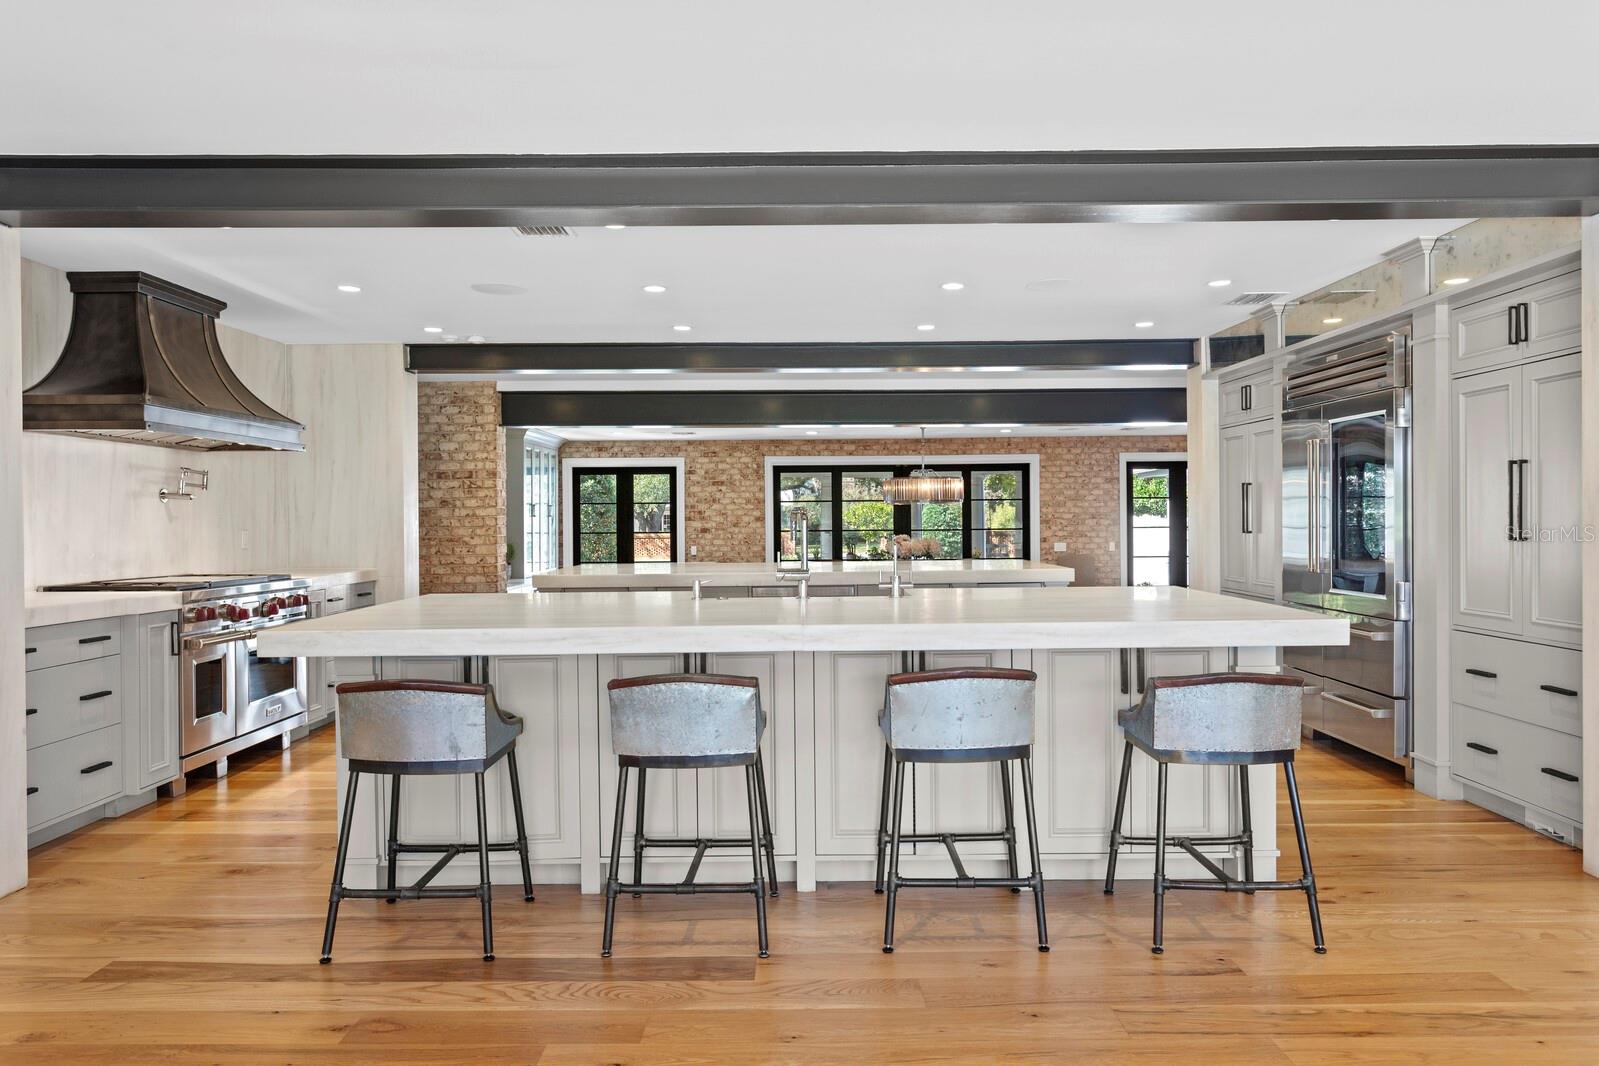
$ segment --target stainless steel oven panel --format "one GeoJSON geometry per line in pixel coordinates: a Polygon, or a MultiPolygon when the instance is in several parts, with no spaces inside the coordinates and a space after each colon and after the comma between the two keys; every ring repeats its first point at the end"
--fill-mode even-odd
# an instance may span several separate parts
{"type": "Polygon", "coordinates": [[[234,737],[238,705],[236,663],[234,652],[240,638],[224,636],[209,638],[187,638],[183,640],[180,664],[181,736],[183,756],[187,756],[234,737]]]}
{"type": "Polygon", "coordinates": [[[1315,612],[1344,620],[1350,623],[1350,640],[1348,646],[1284,647],[1283,663],[1297,670],[1376,692],[1395,698],[1407,698],[1410,694],[1410,623],[1323,609],[1315,612]]]}
{"type": "Polygon", "coordinates": [[[1322,678],[1321,683],[1318,731],[1391,761],[1402,762],[1409,755],[1409,702],[1328,678],[1322,678]]]}
{"type": "Polygon", "coordinates": [[[1318,406],[1284,416],[1281,432],[1281,538],[1283,602],[1291,606],[1320,607],[1327,589],[1327,575],[1320,562],[1325,555],[1327,498],[1320,474],[1319,454],[1328,436],[1328,426],[1318,406]]]}
{"type": "Polygon", "coordinates": [[[276,658],[260,659],[257,654],[257,642],[254,635],[235,644],[238,711],[235,734],[239,736],[303,712],[306,708],[304,696],[307,684],[306,660],[302,658],[287,659],[287,667],[277,665],[285,661],[276,658]],[[262,683],[281,671],[285,676],[275,683],[262,683]]]}

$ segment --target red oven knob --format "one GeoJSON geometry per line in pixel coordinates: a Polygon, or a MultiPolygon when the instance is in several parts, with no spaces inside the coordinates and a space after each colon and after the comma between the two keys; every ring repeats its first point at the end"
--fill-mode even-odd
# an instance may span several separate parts
{"type": "Polygon", "coordinates": [[[265,617],[272,617],[278,614],[280,609],[276,601],[268,601],[261,606],[261,614],[265,617]]]}
{"type": "Polygon", "coordinates": [[[216,621],[218,616],[216,607],[211,606],[196,608],[195,612],[197,621],[216,621]]]}

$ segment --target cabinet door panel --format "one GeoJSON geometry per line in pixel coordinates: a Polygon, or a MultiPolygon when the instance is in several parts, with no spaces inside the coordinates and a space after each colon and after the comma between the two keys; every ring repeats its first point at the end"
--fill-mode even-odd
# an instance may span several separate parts
{"type": "MultiPolygon", "coordinates": [[[[1046,855],[1104,854],[1107,845],[1111,808],[1121,752],[1115,715],[1122,697],[1118,685],[1118,653],[1111,650],[1072,651],[1054,650],[1031,652],[1032,667],[1038,675],[1034,769],[1040,852],[1046,855]]],[[[1026,817],[1019,813],[1023,833],[1026,817]]]]}
{"type": "Polygon", "coordinates": [[[1527,305],[1527,338],[1523,345],[1523,358],[1536,358],[1574,350],[1581,346],[1581,273],[1571,273],[1524,289],[1522,299],[1527,305]]]}
{"type": "MultiPolygon", "coordinates": [[[[1004,808],[998,767],[992,764],[922,764],[914,767],[914,826],[916,832],[975,832],[998,831],[1004,828],[1004,808]]],[[[926,669],[933,670],[966,667],[1010,667],[1012,654],[1008,650],[963,652],[946,651],[926,653],[926,669]]],[[[962,855],[1004,855],[1004,844],[996,842],[974,842],[958,846],[962,855]]],[[[935,855],[945,852],[942,845],[918,845],[918,852],[935,855]]],[[[1018,794],[1016,815],[1019,825],[1025,821],[1018,794]]],[[[911,800],[907,799],[907,828],[909,824],[911,800]]],[[[1019,770],[1013,769],[1013,780],[1019,783],[1019,770]]]]}
{"type": "Polygon", "coordinates": [[[176,612],[138,616],[136,637],[140,678],[138,706],[133,717],[135,776],[139,789],[149,789],[173,780],[179,774],[179,661],[174,642],[174,628],[179,621],[176,612]]]}
{"type": "Polygon", "coordinates": [[[1452,310],[1451,315],[1454,326],[1454,372],[1459,373],[1473,372],[1509,363],[1521,358],[1520,345],[1512,341],[1510,307],[1520,296],[1510,294],[1452,310]]]}
{"type": "Polygon", "coordinates": [[[1246,533],[1243,511],[1245,484],[1252,481],[1252,459],[1251,434],[1249,428],[1234,428],[1221,432],[1219,457],[1222,484],[1221,545],[1220,585],[1223,590],[1248,592],[1251,583],[1252,536],[1246,533]]]}
{"type": "MultiPolygon", "coordinates": [[[[575,656],[534,656],[491,659],[491,679],[499,705],[522,718],[525,728],[516,748],[530,852],[534,860],[575,860],[581,857],[579,812],[580,796],[578,661],[575,656]]],[[[488,779],[500,823],[514,830],[514,807],[506,769],[502,763],[491,771],[488,779]]]]}
{"type": "Polygon", "coordinates": [[[1276,599],[1281,571],[1280,539],[1278,533],[1281,515],[1280,499],[1281,465],[1279,430],[1274,420],[1252,426],[1249,440],[1250,452],[1250,527],[1254,532],[1247,536],[1249,561],[1246,591],[1254,595],[1276,599]]]}
{"type": "MultiPolygon", "coordinates": [[[[900,668],[898,652],[866,651],[815,654],[816,808],[817,855],[870,855],[875,854],[884,746],[878,723],[886,676],[900,668]]],[[[911,799],[905,799],[907,813],[911,810],[911,799]]]]}
{"type": "Polygon", "coordinates": [[[1511,539],[1511,461],[1521,457],[1522,425],[1522,371],[1518,366],[1454,380],[1454,473],[1456,488],[1454,615],[1455,625],[1518,636],[1522,628],[1519,545],[1511,539]]]}
{"type": "Polygon", "coordinates": [[[1524,414],[1525,504],[1529,539],[1524,544],[1524,637],[1573,644],[1580,643],[1582,618],[1581,545],[1581,356],[1571,355],[1525,365],[1523,369],[1524,414]]]}
{"type": "MultiPolygon", "coordinates": [[[[1188,765],[1171,765],[1168,774],[1167,834],[1219,835],[1228,832],[1231,820],[1229,800],[1231,793],[1230,776],[1237,774],[1231,767],[1188,765]]],[[[1225,649],[1149,649],[1145,654],[1145,678],[1183,676],[1224,670],[1227,661],[1225,649]]],[[[1155,827],[1155,804],[1157,793],[1157,774],[1154,762],[1135,751],[1130,787],[1129,823],[1133,834],[1153,834],[1155,827]]],[[[1134,703],[1143,698],[1143,692],[1134,692],[1134,703]]]]}
{"type": "MultiPolygon", "coordinates": [[[[425,843],[475,842],[477,838],[474,787],[472,777],[421,775],[406,778],[403,783],[400,813],[400,838],[406,842],[425,843]]],[[[462,658],[456,657],[390,657],[381,659],[381,674],[384,679],[459,682],[464,679],[462,658]]],[[[387,838],[390,778],[364,774],[360,790],[379,811],[378,826],[379,841],[387,838]]],[[[475,870],[468,876],[465,863],[461,862],[459,871],[448,871],[450,879],[458,882],[477,877],[475,870]]],[[[496,827],[491,821],[490,834],[495,834],[496,827]]]]}
{"type": "MultiPolygon", "coordinates": [[[[750,653],[746,654],[714,654],[708,657],[708,669],[714,673],[756,677],[759,681],[760,697],[768,719],[761,745],[775,849],[780,854],[794,854],[794,766],[793,653],[750,653]]],[[[750,832],[744,767],[726,767],[698,771],[699,824],[703,835],[718,837],[740,837],[750,832]]]]}

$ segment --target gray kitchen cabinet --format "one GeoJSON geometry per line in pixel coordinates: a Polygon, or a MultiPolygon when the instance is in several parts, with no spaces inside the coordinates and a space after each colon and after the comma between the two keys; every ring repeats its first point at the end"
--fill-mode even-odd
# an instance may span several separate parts
{"type": "Polygon", "coordinates": [[[1571,272],[1451,310],[1452,331],[1454,335],[1454,374],[1472,373],[1576,350],[1581,346],[1581,272],[1571,272]]]}
{"type": "Polygon", "coordinates": [[[1226,427],[1271,418],[1279,412],[1279,398],[1274,368],[1268,366],[1246,374],[1231,377],[1219,383],[1219,425],[1226,427]]]}
{"type": "Polygon", "coordinates": [[[1276,600],[1281,574],[1280,543],[1281,464],[1278,420],[1274,418],[1223,429],[1220,435],[1220,463],[1222,483],[1221,559],[1220,586],[1222,591],[1276,600]]]}
{"type": "Polygon", "coordinates": [[[179,613],[174,611],[140,615],[133,619],[138,677],[136,712],[127,729],[128,755],[137,789],[143,791],[171,782],[180,775],[180,685],[178,637],[179,613]]]}
{"type": "Polygon", "coordinates": [[[1458,378],[1453,382],[1453,437],[1456,502],[1452,621],[1456,627],[1541,642],[1575,646],[1581,645],[1580,355],[1569,355],[1458,378]]]}

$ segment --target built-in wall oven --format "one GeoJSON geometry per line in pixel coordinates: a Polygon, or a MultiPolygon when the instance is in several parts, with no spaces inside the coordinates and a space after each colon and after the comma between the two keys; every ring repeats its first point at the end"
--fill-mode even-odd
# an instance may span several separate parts
{"type": "Polygon", "coordinates": [[[1289,364],[1285,374],[1282,437],[1282,512],[1283,602],[1349,620],[1352,631],[1348,647],[1285,648],[1285,666],[1306,680],[1306,727],[1395,761],[1406,762],[1410,751],[1410,417],[1409,334],[1401,329],[1337,351],[1304,357],[1289,364]]]}

